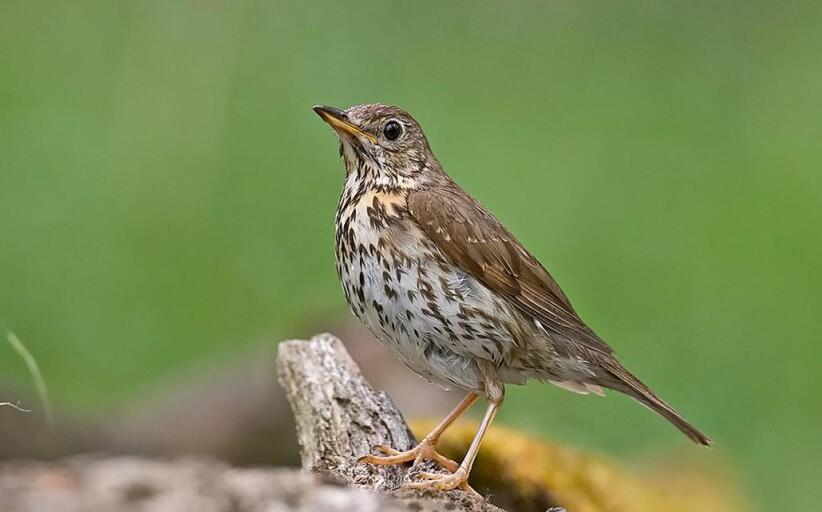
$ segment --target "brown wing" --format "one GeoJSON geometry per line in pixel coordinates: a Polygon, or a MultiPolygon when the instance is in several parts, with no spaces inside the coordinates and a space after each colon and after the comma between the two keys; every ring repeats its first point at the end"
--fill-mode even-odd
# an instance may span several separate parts
{"type": "Polygon", "coordinates": [[[508,299],[521,312],[539,322],[546,331],[567,338],[599,352],[611,355],[612,349],[581,321],[568,299],[548,272],[495,217],[452,181],[432,188],[410,192],[407,200],[410,213],[421,229],[439,248],[451,262],[483,283],[486,287],[508,299]]]}

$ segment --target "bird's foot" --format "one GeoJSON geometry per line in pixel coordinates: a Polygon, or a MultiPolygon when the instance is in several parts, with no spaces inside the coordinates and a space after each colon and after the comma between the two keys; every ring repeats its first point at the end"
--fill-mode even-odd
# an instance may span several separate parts
{"type": "Polygon", "coordinates": [[[357,462],[380,465],[394,465],[412,461],[417,463],[424,459],[434,460],[449,471],[453,472],[457,470],[459,466],[456,462],[441,454],[435,450],[433,443],[424,441],[408,451],[399,451],[390,447],[379,445],[375,446],[374,450],[381,452],[385,456],[368,455],[361,457],[357,462]]]}
{"type": "Polygon", "coordinates": [[[406,451],[399,451],[390,447],[380,445],[374,446],[374,450],[381,452],[385,456],[369,455],[361,457],[357,462],[378,465],[394,465],[412,461],[416,464],[424,459],[433,460],[453,474],[449,475],[430,473],[421,473],[417,476],[425,481],[407,483],[404,488],[423,488],[443,490],[451,490],[457,487],[476,496],[482,496],[467,483],[467,473],[461,469],[458,463],[436,451],[432,443],[424,440],[418,446],[406,451]],[[457,476],[454,484],[449,480],[447,485],[440,486],[436,482],[442,479],[447,479],[457,476]]]}
{"type": "Polygon", "coordinates": [[[467,483],[468,474],[466,470],[460,467],[455,471],[450,474],[428,473],[421,473],[417,476],[419,480],[406,485],[407,488],[422,489],[428,489],[440,491],[448,491],[459,488],[478,495],[467,483]]]}

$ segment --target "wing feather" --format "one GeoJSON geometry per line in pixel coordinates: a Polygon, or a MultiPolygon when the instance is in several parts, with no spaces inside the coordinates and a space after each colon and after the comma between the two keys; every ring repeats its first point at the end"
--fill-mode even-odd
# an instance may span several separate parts
{"type": "Polygon", "coordinates": [[[601,353],[611,354],[613,350],[581,320],[566,296],[548,272],[496,218],[456,184],[451,181],[428,188],[410,192],[407,201],[410,214],[420,228],[451,262],[512,303],[520,312],[536,321],[549,333],[564,337],[601,353]]]}

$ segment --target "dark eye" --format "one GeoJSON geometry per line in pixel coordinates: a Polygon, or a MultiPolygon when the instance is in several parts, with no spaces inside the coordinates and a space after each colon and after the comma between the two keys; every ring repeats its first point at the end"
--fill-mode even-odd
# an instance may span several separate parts
{"type": "Polygon", "coordinates": [[[385,126],[383,130],[384,135],[387,140],[393,141],[399,138],[402,133],[403,129],[401,124],[394,120],[390,120],[385,126]]]}

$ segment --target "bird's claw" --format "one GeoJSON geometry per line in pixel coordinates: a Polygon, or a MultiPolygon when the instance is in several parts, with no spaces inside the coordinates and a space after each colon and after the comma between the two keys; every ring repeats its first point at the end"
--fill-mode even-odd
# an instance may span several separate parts
{"type": "Polygon", "coordinates": [[[458,463],[436,451],[432,444],[425,441],[411,449],[403,452],[384,445],[374,445],[372,450],[381,453],[385,456],[379,456],[370,454],[359,458],[357,462],[379,465],[391,465],[412,462],[417,463],[424,459],[433,460],[452,473],[451,475],[424,472],[417,475],[419,481],[406,484],[406,488],[434,489],[444,491],[459,488],[478,497],[482,496],[467,483],[467,475],[465,471],[461,470],[458,463]]]}
{"type": "Polygon", "coordinates": [[[389,456],[396,456],[401,454],[402,452],[391,447],[384,445],[373,445],[373,450],[389,456]]]}
{"type": "Polygon", "coordinates": [[[462,489],[473,494],[479,494],[467,484],[467,474],[461,467],[451,474],[445,474],[425,472],[419,473],[417,476],[418,481],[407,484],[406,487],[417,489],[431,489],[441,491],[449,491],[458,488],[462,489]]]}
{"type": "Polygon", "coordinates": [[[358,459],[358,462],[380,465],[393,465],[408,462],[412,462],[417,463],[424,459],[429,459],[435,461],[449,471],[456,471],[459,466],[456,462],[446,457],[435,450],[431,442],[423,442],[411,449],[406,451],[399,451],[393,448],[383,445],[375,445],[372,450],[383,454],[383,456],[369,454],[358,459]]]}

